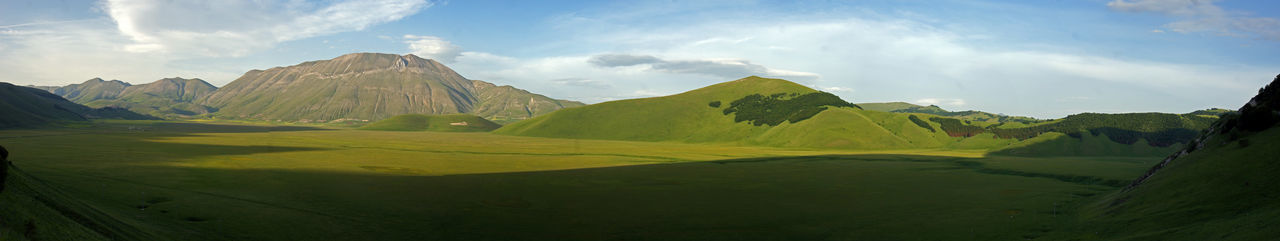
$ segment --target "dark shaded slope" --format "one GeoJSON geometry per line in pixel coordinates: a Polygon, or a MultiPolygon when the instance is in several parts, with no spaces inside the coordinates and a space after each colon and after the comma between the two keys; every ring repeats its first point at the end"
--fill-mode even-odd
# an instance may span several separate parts
{"type": "Polygon", "coordinates": [[[1280,75],[1236,114],[1227,114],[1180,151],[1166,158],[1122,190],[1105,197],[1088,208],[1078,233],[1064,234],[1064,238],[1092,237],[1108,240],[1269,240],[1280,236],[1280,218],[1280,195],[1280,177],[1274,174],[1280,167],[1280,129],[1275,127],[1280,120],[1280,75]]]}

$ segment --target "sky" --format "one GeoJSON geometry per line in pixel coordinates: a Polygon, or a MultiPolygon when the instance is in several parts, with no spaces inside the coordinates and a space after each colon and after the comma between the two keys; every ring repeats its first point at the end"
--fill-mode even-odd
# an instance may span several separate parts
{"type": "Polygon", "coordinates": [[[141,84],[169,77],[200,78],[221,87],[249,70],[285,66],[358,52],[413,54],[443,62],[467,78],[508,85],[553,97],[590,103],[674,94],[752,75],[785,79],[838,95],[853,103],[901,101],[956,110],[976,110],[1041,118],[1060,118],[1074,113],[1187,112],[1210,107],[1236,109],[1280,72],[1280,2],[1264,0],[953,0],[755,1],[613,1],[249,0],[0,0],[0,81],[22,85],[63,86],[97,77],[141,84]]]}

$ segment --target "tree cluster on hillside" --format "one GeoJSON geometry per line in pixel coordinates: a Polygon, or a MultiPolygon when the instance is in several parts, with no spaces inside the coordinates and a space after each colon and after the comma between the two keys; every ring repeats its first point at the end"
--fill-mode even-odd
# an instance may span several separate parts
{"type": "Polygon", "coordinates": [[[766,96],[759,94],[753,94],[731,102],[729,107],[722,112],[726,115],[735,114],[735,122],[741,122],[745,121],[756,126],[766,125],[775,126],[787,121],[794,123],[805,120],[825,110],[830,106],[861,108],[856,105],[845,101],[832,94],[824,92],[816,92],[807,94],[785,93],[779,93],[766,96]]]}
{"type": "Polygon", "coordinates": [[[981,127],[969,125],[957,119],[936,117],[931,117],[930,120],[941,124],[941,128],[950,136],[955,137],[971,137],[983,133],[985,129],[981,127]]]}
{"type": "Polygon", "coordinates": [[[936,130],[929,124],[925,121],[919,118],[915,115],[911,115],[907,118],[915,124],[932,132],[936,132],[936,130]]]}

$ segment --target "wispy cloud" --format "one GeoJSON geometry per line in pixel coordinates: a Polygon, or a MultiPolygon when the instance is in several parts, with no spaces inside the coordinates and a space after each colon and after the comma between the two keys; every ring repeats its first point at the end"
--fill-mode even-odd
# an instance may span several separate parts
{"type": "Polygon", "coordinates": [[[1172,31],[1182,33],[1207,32],[1225,36],[1246,37],[1256,37],[1269,40],[1280,41],[1280,21],[1274,18],[1258,17],[1252,17],[1245,13],[1229,11],[1222,8],[1214,3],[1220,0],[1114,0],[1106,4],[1110,9],[1127,12],[1146,12],[1162,14],[1180,19],[1163,26],[1172,31]]]}
{"type": "Polygon", "coordinates": [[[668,60],[648,55],[610,54],[600,54],[592,57],[588,62],[601,67],[621,67],[641,65],[646,65],[652,70],[672,73],[693,74],[704,74],[729,79],[743,78],[749,76],[759,76],[781,78],[803,81],[818,79],[820,75],[812,73],[796,71],[773,69],[742,59],[703,59],[681,60],[668,60]]]}
{"type": "Polygon", "coordinates": [[[111,0],[105,0],[101,5],[115,23],[120,33],[133,41],[123,49],[132,52],[177,52],[192,53],[208,56],[241,56],[271,47],[281,42],[349,31],[361,30],[372,25],[394,21],[413,14],[432,5],[425,0],[357,0],[341,1],[326,5],[299,1],[245,1],[241,0],[225,1],[111,0]]]}
{"type": "Polygon", "coordinates": [[[1268,70],[1253,66],[1175,63],[1136,59],[1123,59],[1077,52],[1056,52],[1049,48],[1019,48],[1014,45],[990,44],[1005,41],[997,35],[956,30],[901,17],[869,17],[842,15],[774,16],[767,14],[755,19],[676,21],[665,24],[630,25],[626,20],[614,20],[627,13],[602,12],[599,18],[586,14],[557,18],[558,34],[569,37],[560,44],[612,50],[607,52],[538,57],[510,58],[502,64],[489,64],[460,57],[456,69],[482,78],[519,86],[553,96],[581,96],[585,90],[594,94],[583,100],[624,98],[642,90],[676,93],[753,74],[781,76],[783,70],[803,70],[786,78],[809,86],[855,88],[858,92],[830,90],[848,100],[877,101],[917,100],[947,106],[981,106],[982,110],[1050,118],[1070,115],[1068,103],[1055,101],[1060,98],[1085,95],[1107,103],[1116,103],[1112,108],[1153,111],[1180,103],[1201,106],[1211,103],[1233,103],[1238,101],[1227,96],[1243,96],[1256,87],[1257,77],[1268,78],[1268,70]],[[610,84],[609,90],[571,88],[546,81],[567,78],[593,79],[610,84]]]}
{"type": "Polygon", "coordinates": [[[163,77],[181,76],[202,78],[217,84],[232,80],[248,69],[243,62],[226,60],[268,51],[283,42],[363,29],[378,24],[397,20],[431,6],[426,0],[346,0],[315,2],[282,0],[179,1],[154,0],[101,0],[96,7],[106,16],[78,20],[35,22],[0,26],[0,57],[12,59],[21,57],[23,61],[0,61],[0,80],[43,85],[62,85],[98,76],[136,82],[144,82],[163,77]]]}
{"type": "Polygon", "coordinates": [[[454,63],[458,57],[462,55],[462,48],[450,42],[434,36],[427,36],[405,35],[404,38],[410,52],[416,55],[440,61],[446,63],[454,63]]]}

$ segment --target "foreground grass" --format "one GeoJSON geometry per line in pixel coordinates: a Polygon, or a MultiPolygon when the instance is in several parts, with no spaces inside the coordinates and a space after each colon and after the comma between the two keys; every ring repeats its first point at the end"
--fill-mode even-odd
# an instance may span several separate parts
{"type": "Polygon", "coordinates": [[[1138,158],[1061,158],[983,157],[982,152],[941,150],[848,152],[666,143],[555,139],[503,136],[480,133],[388,132],[287,127],[157,122],[110,122],[84,128],[0,131],[0,143],[12,151],[15,164],[98,210],[153,235],[183,240],[396,240],[940,240],[999,240],[1035,238],[1070,224],[1069,209],[1087,197],[1114,190],[1116,182],[1123,182],[1145,170],[1154,161],[1138,158]]]}

